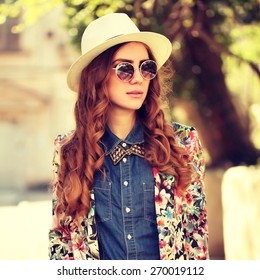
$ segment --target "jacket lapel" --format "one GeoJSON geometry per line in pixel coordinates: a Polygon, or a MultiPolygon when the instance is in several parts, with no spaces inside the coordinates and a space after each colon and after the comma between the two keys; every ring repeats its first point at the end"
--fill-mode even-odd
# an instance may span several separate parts
{"type": "Polygon", "coordinates": [[[173,175],[167,175],[159,171],[154,167],[153,170],[155,181],[155,202],[157,222],[158,234],[159,241],[160,247],[160,259],[179,259],[183,258],[183,235],[182,212],[182,199],[178,195],[175,188],[174,183],[175,179],[173,175]]]}

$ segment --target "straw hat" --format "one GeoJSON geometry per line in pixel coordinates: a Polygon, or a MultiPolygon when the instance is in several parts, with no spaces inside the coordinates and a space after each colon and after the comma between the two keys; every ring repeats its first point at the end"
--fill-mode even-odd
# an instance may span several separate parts
{"type": "Polygon", "coordinates": [[[103,52],[111,47],[121,43],[135,41],[144,43],[150,48],[156,60],[159,69],[164,64],[171,54],[172,49],[172,45],[168,38],[160,34],[152,32],[141,32],[130,18],[125,13],[111,13],[95,20],[88,25],[83,34],[81,42],[81,51],[82,55],[72,64],[68,72],[67,78],[67,82],[70,89],[76,92],[78,91],[80,77],[83,69],[96,57],[103,52]]]}

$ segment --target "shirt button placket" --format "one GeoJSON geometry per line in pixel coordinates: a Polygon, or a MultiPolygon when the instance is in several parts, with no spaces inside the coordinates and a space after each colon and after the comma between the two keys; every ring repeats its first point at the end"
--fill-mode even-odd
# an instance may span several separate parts
{"type": "MultiPolygon", "coordinates": [[[[130,159],[126,157],[121,161],[120,165],[121,171],[121,180],[123,188],[121,189],[122,197],[122,203],[124,219],[123,218],[124,224],[124,228],[126,244],[127,252],[127,259],[135,259],[136,257],[136,249],[134,237],[133,219],[132,214],[133,216],[132,209],[132,201],[131,197],[132,195],[132,191],[130,182],[130,159]]],[[[125,149],[127,147],[126,143],[122,143],[122,145],[125,149]]]]}
{"type": "MultiPolygon", "coordinates": [[[[125,157],[122,159],[123,163],[126,163],[127,162],[127,158],[125,157]]],[[[127,146],[128,145],[124,142],[123,141],[122,145],[125,149],[127,146]]]]}

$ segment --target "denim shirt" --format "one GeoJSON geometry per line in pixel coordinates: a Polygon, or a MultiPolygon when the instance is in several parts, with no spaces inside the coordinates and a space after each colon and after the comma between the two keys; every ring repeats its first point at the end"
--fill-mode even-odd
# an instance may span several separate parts
{"type": "Polygon", "coordinates": [[[95,172],[94,186],[94,190],[96,205],[96,214],[100,259],[160,259],[158,235],[154,198],[154,178],[151,166],[141,157],[134,155],[126,155],[115,167],[109,155],[112,149],[122,142],[123,146],[127,149],[133,144],[140,144],[144,142],[144,134],[141,126],[138,122],[124,141],[120,140],[107,126],[102,141],[105,151],[105,156],[104,165],[106,169],[106,180],[103,179],[103,174],[99,171],[95,172]]]}

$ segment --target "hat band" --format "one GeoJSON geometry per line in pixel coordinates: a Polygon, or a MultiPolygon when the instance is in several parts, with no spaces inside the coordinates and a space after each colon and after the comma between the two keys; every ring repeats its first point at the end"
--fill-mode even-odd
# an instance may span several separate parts
{"type": "Polygon", "coordinates": [[[107,41],[120,36],[124,35],[126,34],[121,34],[117,35],[107,39],[106,41],[107,41]]]}

